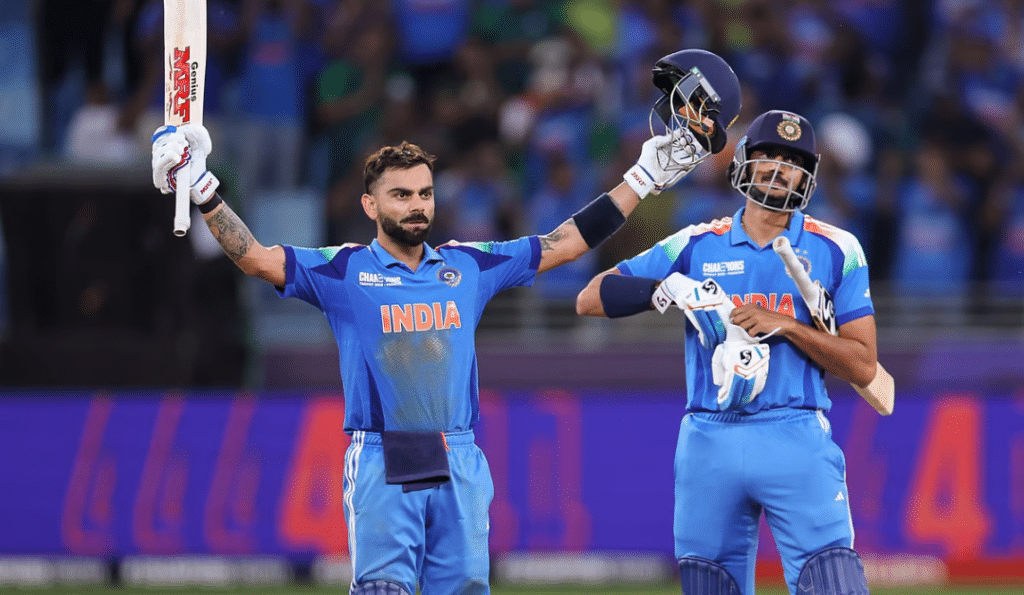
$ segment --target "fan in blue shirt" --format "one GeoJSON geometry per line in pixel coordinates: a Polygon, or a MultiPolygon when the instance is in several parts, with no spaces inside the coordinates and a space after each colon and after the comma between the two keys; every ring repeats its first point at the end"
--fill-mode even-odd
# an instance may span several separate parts
{"type": "Polygon", "coordinates": [[[753,595],[759,520],[763,511],[778,546],[790,592],[813,595],[840,592],[851,595],[868,594],[863,565],[854,549],[843,453],[833,440],[825,413],[832,407],[824,386],[825,372],[864,387],[873,379],[876,368],[876,333],[865,256],[854,235],[802,214],[814,190],[818,159],[813,127],[801,115],[771,110],[755,118],[737,146],[729,171],[731,185],[745,197],[745,205],[732,216],[686,227],[642,253],[595,277],[577,297],[577,311],[585,315],[618,317],[677,304],[691,321],[685,331],[686,408],[679,432],[675,465],[675,548],[684,593],[753,595]],[[771,244],[780,235],[788,239],[804,269],[832,295],[837,335],[815,329],[808,308],[771,244]]]}
{"type": "Polygon", "coordinates": [[[716,55],[701,51],[697,57],[717,69],[682,96],[673,86],[694,64],[689,59],[662,73],[672,97],[658,115],[667,130],[645,142],[640,157],[618,186],[603,194],[547,234],[504,242],[450,243],[434,248],[426,243],[434,218],[433,157],[411,143],[380,149],[365,161],[362,208],[378,227],[373,243],[316,249],[260,245],[239,218],[216,194],[217,180],[204,166],[212,144],[202,126],[161,127],[153,138],[153,182],[164,194],[173,192],[175,173],[185,168],[192,184],[191,194],[212,233],[231,259],[247,274],[273,283],[283,297],[298,297],[323,311],[337,339],[346,409],[345,429],[352,437],[345,461],[344,494],[353,576],[352,595],[473,595],[489,593],[488,510],[494,492],[487,462],[474,442],[473,429],[479,416],[478,385],[474,333],[488,300],[506,288],[532,285],[536,274],[575,260],[613,234],[645,195],[669,188],[725,142],[725,130],[738,111],[739,86],[734,74],[716,55]]]}

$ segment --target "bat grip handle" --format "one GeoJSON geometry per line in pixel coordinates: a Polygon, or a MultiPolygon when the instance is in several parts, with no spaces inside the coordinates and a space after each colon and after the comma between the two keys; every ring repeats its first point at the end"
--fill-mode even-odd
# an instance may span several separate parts
{"type": "Polygon", "coordinates": [[[189,176],[188,167],[182,167],[175,173],[176,179],[174,226],[174,234],[179,237],[185,236],[190,227],[190,197],[189,176]]]}
{"type": "Polygon", "coordinates": [[[807,305],[812,308],[817,302],[817,291],[812,280],[806,272],[797,257],[790,243],[784,236],[781,236],[773,242],[773,249],[781,259],[790,275],[793,279],[801,296],[807,305]]]}

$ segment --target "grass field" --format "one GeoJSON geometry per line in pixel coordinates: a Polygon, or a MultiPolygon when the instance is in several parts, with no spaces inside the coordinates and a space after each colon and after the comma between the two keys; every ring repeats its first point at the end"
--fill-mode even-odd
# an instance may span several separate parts
{"type": "MultiPolygon", "coordinates": [[[[39,595],[96,595],[103,594],[134,595],[290,595],[339,595],[347,591],[342,587],[318,587],[297,585],[289,587],[251,587],[240,589],[188,588],[113,588],[89,587],[25,588],[0,587],[0,594],[39,595]]],[[[674,585],[652,586],[608,586],[604,585],[582,586],[559,585],[542,587],[522,587],[496,586],[491,590],[494,595],[680,595],[679,587],[674,585]]],[[[1019,595],[1024,592],[1024,585],[995,587],[977,586],[961,586],[938,588],[872,588],[872,595],[1019,595]]],[[[787,595],[784,589],[775,587],[758,589],[758,595],[787,595]]]]}

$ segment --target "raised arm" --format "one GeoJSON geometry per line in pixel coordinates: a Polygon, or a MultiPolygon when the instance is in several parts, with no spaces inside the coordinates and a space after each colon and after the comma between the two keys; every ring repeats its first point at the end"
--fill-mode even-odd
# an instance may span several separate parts
{"type": "Polygon", "coordinates": [[[236,213],[225,202],[221,201],[213,210],[202,215],[215,239],[219,242],[226,255],[246,274],[268,282],[277,287],[284,287],[286,280],[285,268],[286,260],[284,248],[278,245],[266,247],[258,243],[248,228],[236,213]]]}
{"type": "Polygon", "coordinates": [[[173,194],[174,172],[182,167],[189,167],[191,186],[191,200],[197,205],[214,237],[220,244],[226,255],[246,274],[266,281],[282,288],[286,281],[285,265],[286,259],[284,250],[281,246],[265,247],[255,240],[251,232],[237,214],[226,204],[216,192],[219,182],[213,174],[206,170],[206,157],[213,146],[205,126],[187,125],[176,129],[172,127],[161,127],[153,134],[153,184],[165,194],[173,194]]]}
{"type": "Polygon", "coordinates": [[[614,234],[640,202],[640,196],[623,181],[612,190],[599,198],[581,212],[591,209],[594,217],[602,220],[595,223],[594,233],[596,237],[605,236],[591,247],[584,237],[577,222],[579,214],[567,220],[547,234],[539,236],[542,251],[537,273],[543,272],[577,259],[608,237],[614,234]],[[601,226],[603,221],[607,225],[601,226]]]}
{"type": "Polygon", "coordinates": [[[656,194],[674,185],[708,155],[688,130],[678,130],[674,133],[655,136],[644,142],[638,162],[624,174],[622,183],[593,201],[549,233],[539,236],[542,250],[538,273],[543,272],[577,259],[590,249],[595,248],[617,231],[643,198],[652,192],[656,194]]]}

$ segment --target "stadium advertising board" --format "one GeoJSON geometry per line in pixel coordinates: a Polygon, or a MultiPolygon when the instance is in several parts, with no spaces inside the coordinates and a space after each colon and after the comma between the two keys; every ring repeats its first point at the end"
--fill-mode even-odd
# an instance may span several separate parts
{"type": "MultiPolygon", "coordinates": [[[[297,561],[348,553],[343,502],[343,406],[339,397],[304,393],[124,393],[12,393],[0,401],[0,473],[5,485],[0,517],[0,554],[114,557],[146,555],[195,554],[278,556],[297,561]]],[[[495,498],[491,508],[491,543],[494,553],[530,551],[631,551],[672,553],[672,457],[682,408],[670,392],[482,392],[477,441],[487,454],[495,482],[495,498]]],[[[892,417],[881,418],[852,393],[838,396],[830,417],[836,441],[845,449],[857,548],[868,557],[908,556],[941,561],[951,577],[990,574],[1023,580],[1024,554],[1024,400],[1020,395],[902,394],[892,417]]],[[[761,556],[769,566],[776,557],[767,527],[762,525],[761,556]]]]}

